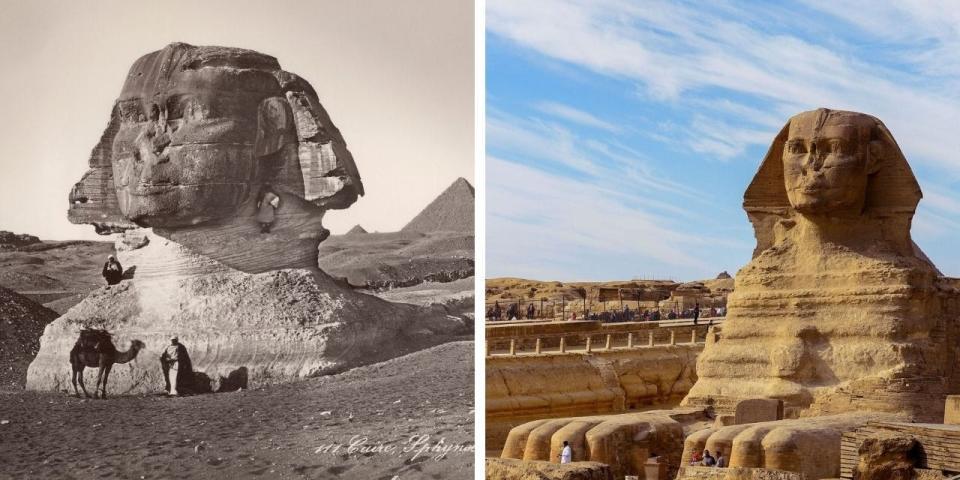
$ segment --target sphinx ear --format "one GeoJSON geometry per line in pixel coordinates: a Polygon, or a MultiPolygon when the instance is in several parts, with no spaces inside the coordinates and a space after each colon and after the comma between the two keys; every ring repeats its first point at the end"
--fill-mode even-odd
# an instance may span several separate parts
{"type": "Polygon", "coordinates": [[[260,103],[258,111],[258,125],[254,151],[256,156],[261,157],[268,156],[281,150],[285,145],[296,142],[296,135],[293,130],[292,116],[287,102],[284,97],[270,97],[260,103]]]}

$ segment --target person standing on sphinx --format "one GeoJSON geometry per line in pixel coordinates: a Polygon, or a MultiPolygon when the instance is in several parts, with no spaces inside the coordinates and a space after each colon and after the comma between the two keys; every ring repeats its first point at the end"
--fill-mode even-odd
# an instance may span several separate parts
{"type": "Polygon", "coordinates": [[[275,220],[275,212],[280,204],[280,197],[274,192],[269,184],[265,184],[261,189],[257,203],[257,220],[261,228],[261,233],[269,233],[272,226],[275,220]]]}

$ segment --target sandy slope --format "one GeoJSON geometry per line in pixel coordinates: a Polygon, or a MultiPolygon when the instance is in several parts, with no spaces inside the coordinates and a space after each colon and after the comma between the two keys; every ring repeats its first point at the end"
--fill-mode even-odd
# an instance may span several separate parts
{"type": "Polygon", "coordinates": [[[114,252],[113,242],[68,241],[64,242],[47,241],[39,244],[30,245],[17,250],[0,250],[0,286],[16,291],[60,313],[64,312],[79,301],[91,291],[105,284],[100,272],[106,257],[114,252]]]}
{"type": "Polygon", "coordinates": [[[339,375],[249,391],[171,398],[159,396],[134,396],[95,400],[82,400],[59,394],[12,391],[0,393],[0,478],[232,478],[473,479],[473,454],[470,450],[435,459],[436,453],[415,455],[415,451],[403,452],[413,436],[428,435],[427,445],[466,445],[473,449],[473,342],[453,342],[339,375]],[[395,452],[347,452],[352,436],[368,437],[368,446],[381,443],[395,452]]]}

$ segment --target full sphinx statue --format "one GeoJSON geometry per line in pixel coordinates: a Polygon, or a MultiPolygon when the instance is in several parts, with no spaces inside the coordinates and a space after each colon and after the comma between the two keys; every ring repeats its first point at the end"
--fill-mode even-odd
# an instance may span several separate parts
{"type": "Polygon", "coordinates": [[[698,358],[698,381],[684,402],[689,405],[713,404],[740,398],[761,397],[783,399],[790,417],[861,411],[904,413],[917,420],[942,420],[945,395],[960,390],[960,372],[958,368],[956,297],[952,286],[911,240],[910,224],[922,193],[900,149],[882,121],[861,113],[821,109],[795,115],[777,136],[745,194],[744,205],[759,241],[752,260],[738,273],[721,339],[698,358]]]}
{"type": "Polygon", "coordinates": [[[275,58],[249,50],[173,43],[134,62],[111,112],[109,124],[89,158],[89,170],[70,192],[69,220],[92,225],[102,234],[124,232],[116,245],[123,265],[135,267],[119,285],[99,289],[46,328],[38,355],[28,370],[27,389],[61,389],[67,385],[64,363],[78,330],[84,326],[106,328],[122,342],[136,338],[148,347],[128,368],[114,369],[110,385],[115,392],[154,392],[164,387],[155,356],[173,333],[188,347],[197,376],[196,390],[223,389],[335,372],[445,341],[470,330],[463,320],[446,316],[444,311],[388,302],[347,289],[317,268],[317,246],[328,234],[321,224],[325,210],[349,208],[364,192],[359,173],[343,138],[307,81],[282,69],[275,58]],[[264,230],[257,211],[265,190],[277,198],[272,228],[264,230]]]}
{"type": "MultiPolygon", "coordinates": [[[[542,421],[513,429],[503,455],[537,460],[539,452],[564,439],[583,445],[590,459],[594,449],[604,454],[612,443],[655,452],[676,468],[688,461],[694,450],[724,451],[732,466],[777,469],[806,473],[807,478],[838,477],[841,435],[872,420],[942,421],[945,396],[960,391],[957,290],[952,279],[945,278],[912,241],[909,226],[922,193],[897,143],[880,119],[861,113],[820,109],[794,115],[777,135],[745,194],[744,205],[758,241],[752,260],[738,272],[719,340],[709,342],[697,360],[697,381],[671,418],[682,427],[663,421],[664,412],[542,421]],[[738,425],[713,424],[681,415],[698,410],[719,415],[729,414],[742,400],[782,399],[786,419],[738,425]],[[665,425],[674,430],[683,427],[685,442],[666,445],[660,433],[665,425]],[[609,424],[629,432],[628,436],[610,437],[609,424]]],[[[639,460],[632,463],[620,456],[615,471],[641,475],[639,460]]]]}

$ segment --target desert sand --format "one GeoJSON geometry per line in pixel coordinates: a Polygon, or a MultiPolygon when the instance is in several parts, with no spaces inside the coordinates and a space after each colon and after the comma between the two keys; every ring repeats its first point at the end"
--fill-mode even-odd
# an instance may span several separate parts
{"type": "Polygon", "coordinates": [[[252,390],[172,398],[156,395],[112,397],[105,400],[85,400],[62,394],[7,389],[0,392],[0,478],[358,478],[369,479],[418,478],[473,479],[473,342],[460,340],[378,364],[362,367],[342,374],[252,390]],[[467,451],[452,451],[438,461],[436,452],[403,451],[416,436],[427,436],[427,445],[464,445],[467,451]],[[367,446],[385,445],[396,453],[347,452],[352,436],[368,437],[367,446]]]}

